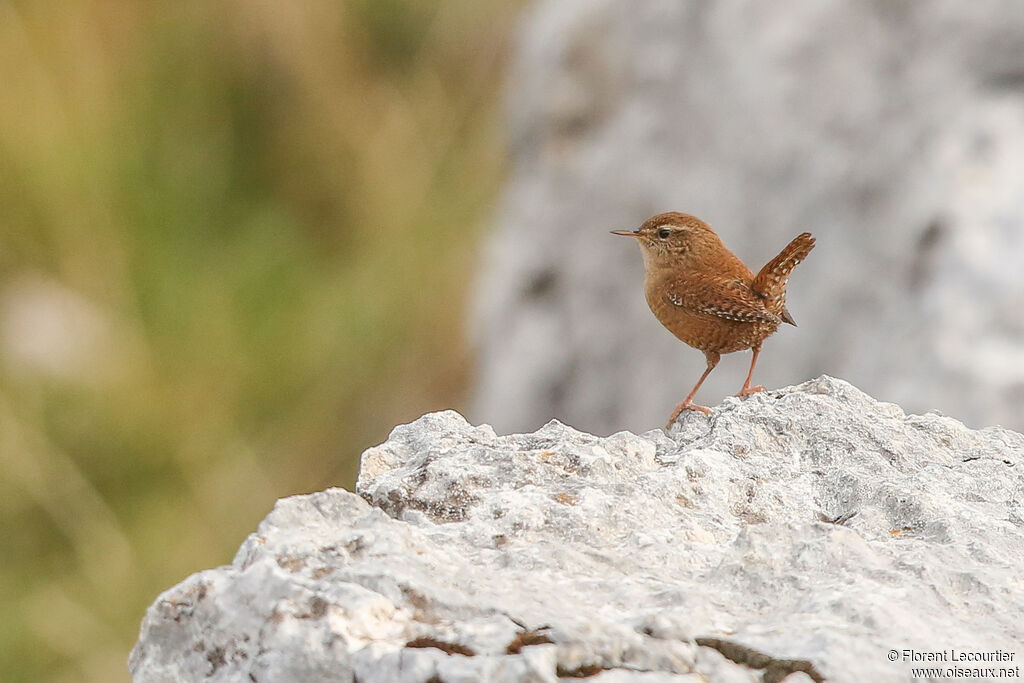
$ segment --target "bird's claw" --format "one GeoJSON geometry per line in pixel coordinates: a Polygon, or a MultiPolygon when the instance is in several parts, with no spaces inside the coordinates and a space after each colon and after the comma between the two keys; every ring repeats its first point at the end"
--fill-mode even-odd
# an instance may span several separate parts
{"type": "Polygon", "coordinates": [[[671,415],[665,429],[666,431],[670,430],[672,426],[683,412],[688,410],[699,411],[709,416],[713,415],[711,409],[689,402],[684,401],[677,406],[671,415]]]}

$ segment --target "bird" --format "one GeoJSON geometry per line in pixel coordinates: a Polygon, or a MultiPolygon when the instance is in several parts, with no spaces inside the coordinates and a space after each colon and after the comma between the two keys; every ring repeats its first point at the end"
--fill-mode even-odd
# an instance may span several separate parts
{"type": "Polygon", "coordinates": [[[815,239],[808,231],[800,234],[762,268],[756,275],[726,247],[716,232],[702,220],[686,213],[668,212],[651,217],[635,230],[612,230],[613,234],[632,237],[640,244],[645,268],[645,298],[651,310],[664,327],[686,344],[704,352],[707,363],[706,369],[686,398],[675,407],[665,428],[669,430],[683,411],[694,410],[711,415],[709,408],[692,403],[696,393],[724,354],[749,349],[754,353],[746,380],[737,396],[744,397],[763,390],[763,386],[751,386],[754,369],[764,340],[775,332],[782,323],[797,325],[786,307],[786,287],[793,269],[806,258],[815,245],[815,239]]]}

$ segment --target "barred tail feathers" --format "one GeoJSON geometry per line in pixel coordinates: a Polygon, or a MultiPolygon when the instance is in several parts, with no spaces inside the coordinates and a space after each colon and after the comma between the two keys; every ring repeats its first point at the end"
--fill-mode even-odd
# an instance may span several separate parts
{"type": "Polygon", "coordinates": [[[777,256],[767,263],[755,277],[751,287],[754,292],[765,300],[765,308],[790,324],[795,324],[785,307],[786,286],[790,275],[795,267],[808,255],[815,245],[815,239],[810,233],[806,232],[793,239],[777,256]]]}

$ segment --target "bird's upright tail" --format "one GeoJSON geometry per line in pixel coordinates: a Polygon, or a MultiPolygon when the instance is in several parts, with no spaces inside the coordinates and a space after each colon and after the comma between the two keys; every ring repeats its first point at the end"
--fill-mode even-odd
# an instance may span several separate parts
{"type": "Polygon", "coordinates": [[[791,272],[809,253],[814,248],[815,238],[809,233],[805,232],[795,238],[774,258],[766,264],[756,276],[752,284],[752,290],[765,300],[765,306],[767,310],[781,317],[784,321],[796,325],[785,306],[786,286],[791,272]]]}

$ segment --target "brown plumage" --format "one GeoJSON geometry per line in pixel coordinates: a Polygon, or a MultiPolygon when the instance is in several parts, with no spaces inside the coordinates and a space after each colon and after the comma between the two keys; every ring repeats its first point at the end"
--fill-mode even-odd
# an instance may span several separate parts
{"type": "Polygon", "coordinates": [[[738,396],[747,396],[764,388],[750,386],[753,370],[763,341],[784,322],[796,325],[785,304],[787,281],[792,271],[810,252],[816,242],[810,233],[803,233],[793,240],[756,275],[726,247],[716,233],[700,219],[683,213],[671,212],[651,217],[635,231],[612,231],[616,234],[635,237],[641,247],[645,265],[645,291],[648,304],[659,321],[683,342],[704,352],[707,360],[707,369],[689,394],[673,411],[666,429],[670,427],[682,411],[690,409],[711,413],[707,408],[693,404],[692,399],[723,353],[752,349],[753,357],[746,381],[738,396]]]}

